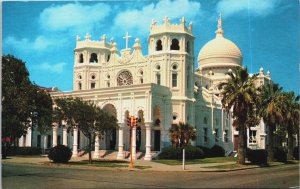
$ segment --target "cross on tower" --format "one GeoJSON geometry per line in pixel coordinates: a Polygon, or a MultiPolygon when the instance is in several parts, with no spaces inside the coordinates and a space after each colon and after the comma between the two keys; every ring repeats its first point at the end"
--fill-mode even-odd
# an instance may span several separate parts
{"type": "Polygon", "coordinates": [[[222,13],[219,14],[218,25],[218,29],[222,29],[222,13]]]}
{"type": "Polygon", "coordinates": [[[126,36],[122,38],[126,40],[126,50],[128,47],[128,40],[131,36],[128,35],[128,32],[126,32],[126,36]]]}
{"type": "Polygon", "coordinates": [[[167,16],[163,19],[166,24],[169,22],[169,18],[167,16]]]}

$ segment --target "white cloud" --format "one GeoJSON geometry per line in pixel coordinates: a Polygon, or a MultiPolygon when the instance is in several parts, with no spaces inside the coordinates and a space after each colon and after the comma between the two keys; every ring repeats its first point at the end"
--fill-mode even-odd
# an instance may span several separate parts
{"type": "Polygon", "coordinates": [[[92,29],[94,25],[104,20],[109,14],[111,10],[110,6],[103,3],[99,3],[91,5],[83,5],[79,3],[69,3],[69,4],[53,6],[48,8],[44,9],[39,18],[39,22],[41,26],[41,28],[47,31],[63,31],[71,29],[71,30],[82,31],[80,30],[88,31],[92,29]]]}
{"type": "Polygon", "coordinates": [[[36,51],[40,52],[46,50],[51,47],[56,46],[61,44],[62,43],[58,40],[54,40],[46,38],[43,36],[39,36],[33,40],[29,40],[28,38],[17,39],[13,36],[8,36],[8,37],[4,39],[4,46],[9,47],[16,50],[25,52],[32,51],[36,51]]]}
{"type": "Polygon", "coordinates": [[[237,13],[245,12],[247,15],[248,13],[254,16],[263,16],[267,15],[271,13],[275,10],[279,3],[279,0],[230,0],[222,0],[218,2],[217,7],[217,11],[222,13],[225,17],[228,17],[233,15],[237,13]]]}
{"type": "Polygon", "coordinates": [[[167,15],[171,20],[176,20],[176,23],[179,23],[179,18],[184,17],[190,20],[200,14],[200,8],[201,6],[199,2],[195,2],[187,0],[173,0],[175,1],[167,0],[162,1],[158,1],[156,4],[154,3],[149,4],[140,9],[130,9],[117,14],[114,20],[114,24],[112,28],[112,33],[120,31],[133,31],[142,36],[147,35],[152,19],[159,21],[163,21],[161,20],[167,15]]]}
{"type": "Polygon", "coordinates": [[[54,64],[50,64],[46,62],[43,63],[38,65],[37,64],[37,69],[38,69],[51,72],[56,73],[62,73],[64,70],[64,66],[65,68],[66,64],[65,62],[62,62],[54,64]]]}

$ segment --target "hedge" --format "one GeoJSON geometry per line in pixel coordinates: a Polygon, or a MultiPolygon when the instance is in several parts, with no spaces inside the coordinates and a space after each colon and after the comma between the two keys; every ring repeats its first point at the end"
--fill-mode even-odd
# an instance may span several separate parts
{"type": "Polygon", "coordinates": [[[21,155],[40,155],[41,153],[41,148],[35,147],[16,147],[18,148],[11,147],[8,151],[8,156],[21,155]]]}
{"type": "Polygon", "coordinates": [[[267,151],[263,149],[253,150],[252,150],[248,148],[246,152],[246,156],[251,163],[256,164],[261,164],[266,165],[267,163],[267,159],[268,155],[267,151]]]}
{"type": "Polygon", "coordinates": [[[276,161],[283,162],[287,162],[287,150],[285,148],[281,147],[278,147],[274,149],[274,158],[276,161]]]}
{"type": "Polygon", "coordinates": [[[72,154],[71,149],[63,145],[58,145],[56,146],[51,148],[49,152],[48,157],[49,159],[56,163],[67,163],[71,158],[72,154]]]}
{"type": "MultiPolygon", "coordinates": [[[[159,155],[158,158],[161,159],[182,159],[182,156],[183,148],[173,148],[170,147],[162,149],[162,151],[159,155]]],[[[188,159],[199,159],[204,158],[204,154],[202,150],[200,148],[192,146],[187,146],[189,147],[185,147],[185,158],[188,159]]]]}

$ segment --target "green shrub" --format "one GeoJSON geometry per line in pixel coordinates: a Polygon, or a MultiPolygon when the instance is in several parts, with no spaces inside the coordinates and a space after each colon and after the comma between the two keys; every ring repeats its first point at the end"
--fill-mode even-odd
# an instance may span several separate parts
{"type": "Polygon", "coordinates": [[[299,160],[299,146],[295,146],[297,147],[294,147],[293,153],[293,157],[297,160],[299,160]]]}
{"type": "Polygon", "coordinates": [[[224,157],[225,155],[225,150],[221,147],[217,145],[215,145],[210,149],[209,154],[209,156],[212,157],[224,157]]]}
{"type": "Polygon", "coordinates": [[[276,161],[283,162],[287,162],[287,151],[286,149],[282,147],[277,147],[279,148],[275,148],[274,151],[274,158],[276,161]]]}
{"type": "Polygon", "coordinates": [[[246,154],[247,157],[250,162],[254,164],[262,164],[266,165],[267,163],[267,159],[268,155],[266,150],[262,149],[255,150],[247,149],[246,154]]]}
{"type": "Polygon", "coordinates": [[[18,148],[11,147],[11,148],[8,153],[8,155],[14,156],[15,155],[40,155],[41,153],[41,148],[35,147],[16,147],[18,148]]]}
{"type": "Polygon", "coordinates": [[[203,151],[205,159],[206,158],[210,157],[210,148],[202,146],[196,146],[199,148],[203,151]]]}
{"type": "Polygon", "coordinates": [[[48,157],[49,159],[56,163],[67,163],[71,158],[72,154],[71,149],[63,145],[58,145],[56,146],[51,148],[49,152],[48,157]]]}
{"type": "MultiPolygon", "coordinates": [[[[182,159],[182,156],[183,148],[173,148],[170,147],[162,149],[162,151],[159,155],[158,158],[161,159],[182,159]]],[[[188,159],[199,159],[205,157],[202,155],[204,155],[203,151],[197,147],[191,146],[187,146],[189,147],[185,147],[185,158],[188,159]]]]}

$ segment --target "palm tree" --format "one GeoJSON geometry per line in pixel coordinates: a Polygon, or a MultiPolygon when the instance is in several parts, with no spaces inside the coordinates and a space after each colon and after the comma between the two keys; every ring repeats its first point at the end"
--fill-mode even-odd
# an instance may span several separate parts
{"type": "Polygon", "coordinates": [[[273,160],[274,155],[273,148],[273,144],[274,132],[276,128],[276,126],[283,123],[283,114],[284,100],[283,96],[282,89],[278,84],[271,83],[266,85],[265,85],[260,88],[260,99],[259,97],[260,107],[259,113],[263,120],[266,125],[267,125],[268,129],[268,162],[274,161],[273,160]]]}
{"type": "Polygon", "coordinates": [[[284,93],[283,97],[284,99],[284,105],[283,112],[285,116],[284,117],[284,123],[286,127],[288,135],[288,151],[287,158],[288,160],[292,160],[293,158],[293,141],[294,137],[293,134],[297,132],[297,125],[299,128],[299,115],[300,111],[298,102],[297,101],[299,100],[299,96],[295,97],[295,95],[293,91],[287,93],[284,93]]]}
{"type": "Polygon", "coordinates": [[[184,147],[190,144],[190,140],[194,140],[196,136],[196,130],[191,125],[187,123],[187,124],[181,122],[178,124],[173,124],[171,128],[169,129],[169,133],[170,139],[172,143],[172,146],[175,148],[181,146],[179,147],[184,147]]]}
{"type": "Polygon", "coordinates": [[[219,84],[219,88],[223,90],[221,92],[222,102],[223,108],[228,112],[232,110],[233,112],[233,116],[234,120],[233,125],[236,126],[239,132],[238,145],[238,157],[237,164],[245,164],[245,158],[246,154],[247,142],[246,128],[250,126],[256,121],[255,117],[256,107],[256,99],[257,95],[255,86],[254,82],[256,75],[249,77],[248,73],[247,68],[242,68],[238,67],[235,74],[231,72],[227,73],[230,77],[228,81],[219,84]]]}

